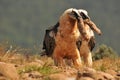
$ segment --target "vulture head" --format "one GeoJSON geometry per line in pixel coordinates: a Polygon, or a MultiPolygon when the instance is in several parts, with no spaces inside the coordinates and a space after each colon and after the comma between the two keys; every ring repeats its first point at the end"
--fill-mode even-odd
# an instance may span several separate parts
{"type": "Polygon", "coordinates": [[[88,17],[88,12],[86,10],[82,9],[78,9],[79,14],[81,15],[83,19],[90,19],[89,15],[88,17]]]}
{"type": "Polygon", "coordinates": [[[81,16],[77,9],[73,8],[72,8],[65,10],[61,17],[60,18],[59,22],[60,20],[60,24],[61,22],[64,23],[62,22],[66,23],[68,21],[72,22],[78,20],[80,18],[78,17],[82,17],[81,16]]]}

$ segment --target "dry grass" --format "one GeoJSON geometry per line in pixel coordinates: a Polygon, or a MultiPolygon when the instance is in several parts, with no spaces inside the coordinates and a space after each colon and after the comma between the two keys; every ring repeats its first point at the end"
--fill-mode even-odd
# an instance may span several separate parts
{"type": "MultiPolygon", "coordinates": [[[[31,71],[36,71],[44,75],[47,75],[56,73],[62,71],[60,70],[55,67],[52,59],[47,57],[42,57],[38,54],[30,55],[23,54],[26,52],[28,53],[26,49],[16,48],[12,49],[11,50],[9,45],[9,48],[5,46],[0,45],[0,61],[3,62],[12,63],[16,65],[17,67],[18,72],[20,75],[26,73],[33,72],[31,71]],[[27,65],[32,62],[36,62],[39,61],[43,62],[41,66],[35,65],[27,65]]],[[[94,61],[93,68],[100,71],[105,71],[111,69],[109,70],[120,71],[120,58],[113,59],[109,58],[105,58],[98,60],[94,61]]]]}
{"type": "Polygon", "coordinates": [[[112,59],[114,58],[103,58],[103,59],[95,61],[94,62],[93,68],[96,68],[94,69],[102,71],[111,70],[120,71],[120,58],[112,59]]]}

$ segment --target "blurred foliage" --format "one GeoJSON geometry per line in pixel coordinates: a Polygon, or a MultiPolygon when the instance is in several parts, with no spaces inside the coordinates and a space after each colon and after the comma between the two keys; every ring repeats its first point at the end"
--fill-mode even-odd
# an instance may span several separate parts
{"type": "Polygon", "coordinates": [[[108,45],[103,44],[99,46],[97,50],[93,53],[93,60],[97,60],[105,58],[113,58],[114,59],[118,57],[117,53],[110,47],[106,46],[108,45]]]}
{"type": "Polygon", "coordinates": [[[18,72],[19,74],[32,72],[33,71],[37,71],[42,74],[45,75],[47,75],[57,73],[61,71],[59,70],[57,70],[53,68],[50,64],[45,63],[45,64],[41,66],[31,65],[24,66],[24,67],[18,70],[18,72]]]}
{"type": "Polygon", "coordinates": [[[120,44],[119,42],[120,40],[119,36],[120,32],[119,26],[120,16],[119,17],[120,11],[119,6],[120,0],[91,0],[93,1],[87,0],[53,0],[29,0],[0,0],[0,41],[8,41],[11,43],[13,43],[21,45],[23,47],[30,47],[39,46],[40,50],[41,49],[45,31],[45,29],[55,24],[59,19],[59,17],[63,12],[65,10],[72,7],[77,8],[81,8],[86,9],[89,13],[89,15],[91,18],[102,31],[103,33],[104,34],[100,37],[99,38],[96,36],[98,44],[100,43],[104,43],[112,47],[119,52],[120,52],[119,46],[120,44]]]}

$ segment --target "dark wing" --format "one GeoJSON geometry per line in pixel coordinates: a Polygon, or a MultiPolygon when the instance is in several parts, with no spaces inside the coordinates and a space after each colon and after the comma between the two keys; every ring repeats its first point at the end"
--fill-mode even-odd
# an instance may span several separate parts
{"type": "Polygon", "coordinates": [[[58,31],[59,23],[59,22],[58,22],[53,26],[52,30],[55,34],[55,37],[58,31]]]}
{"type": "Polygon", "coordinates": [[[95,46],[96,40],[95,42],[95,37],[91,37],[89,42],[88,45],[91,51],[92,51],[95,46]]]}
{"type": "Polygon", "coordinates": [[[76,43],[78,49],[80,52],[80,47],[82,43],[83,42],[79,39],[76,43]]]}
{"type": "Polygon", "coordinates": [[[53,36],[52,38],[49,34],[51,30],[46,30],[45,39],[44,37],[43,46],[43,50],[44,48],[47,56],[51,56],[52,53],[54,49],[55,45],[55,40],[53,36]]]}
{"type": "Polygon", "coordinates": [[[56,25],[51,28],[46,30],[44,39],[43,44],[43,50],[44,48],[47,56],[51,56],[54,50],[55,46],[55,41],[54,36],[50,36],[51,31],[52,33],[52,34],[56,36],[57,32],[57,29],[59,25],[59,23],[56,24],[56,25]]]}

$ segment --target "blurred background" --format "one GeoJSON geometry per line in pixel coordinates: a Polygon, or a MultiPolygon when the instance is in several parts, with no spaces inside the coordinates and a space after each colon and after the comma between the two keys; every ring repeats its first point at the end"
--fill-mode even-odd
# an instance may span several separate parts
{"type": "Polygon", "coordinates": [[[60,16],[64,11],[65,10],[69,8],[75,8],[79,9],[80,8],[85,9],[87,10],[92,21],[102,30],[103,34],[102,36],[95,35],[97,40],[97,46],[101,44],[105,44],[112,47],[117,53],[120,53],[120,7],[119,9],[120,0],[0,0],[0,43],[8,41],[9,43],[18,45],[25,48],[31,48],[36,45],[41,49],[42,49],[42,45],[44,37],[45,31],[48,27],[53,26],[58,21],[60,16]]]}

